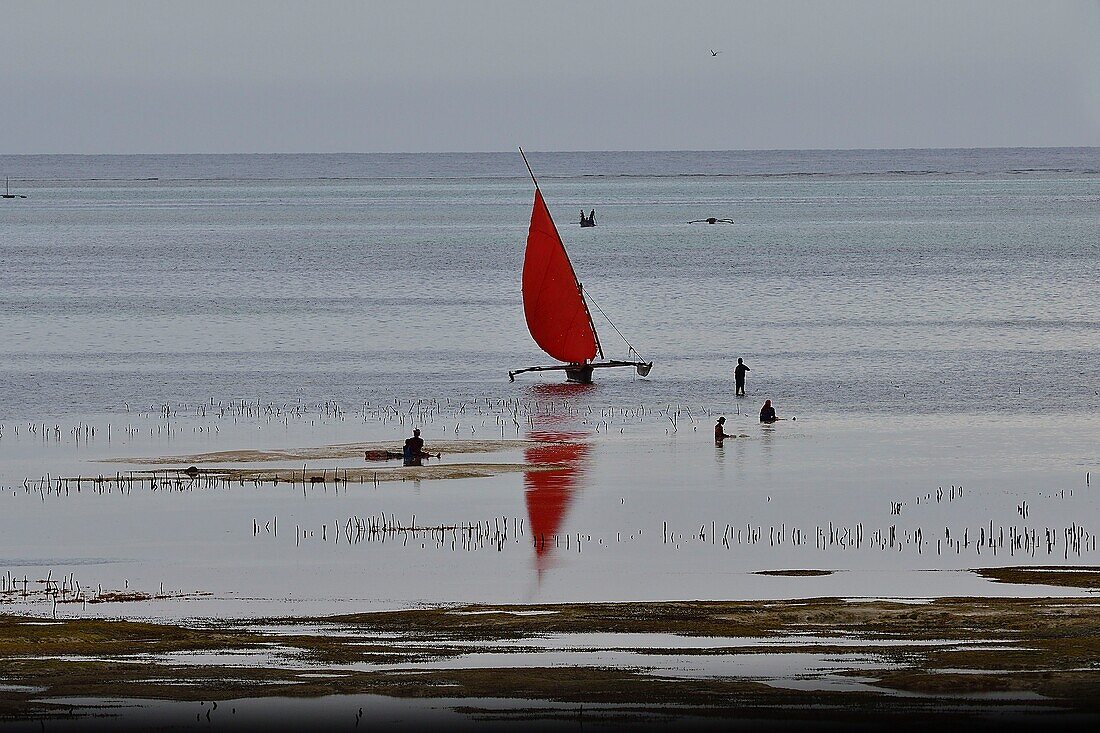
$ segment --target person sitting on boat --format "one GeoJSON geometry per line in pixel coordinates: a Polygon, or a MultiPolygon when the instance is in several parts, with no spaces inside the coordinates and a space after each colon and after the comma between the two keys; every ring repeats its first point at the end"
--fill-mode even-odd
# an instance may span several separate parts
{"type": "Polygon", "coordinates": [[[778,420],[775,410],[771,403],[771,399],[766,399],[761,409],[759,418],[761,423],[773,423],[778,420]]]}
{"type": "Polygon", "coordinates": [[[582,208],[580,214],[580,225],[583,227],[588,225],[588,220],[582,208]]]}
{"type": "Polygon", "coordinates": [[[714,436],[716,444],[721,445],[725,438],[734,438],[735,436],[725,433],[724,428],[725,416],[720,416],[714,428],[714,436]]]}
{"type": "Polygon", "coordinates": [[[596,225],[594,208],[590,213],[588,219],[588,226],[594,226],[596,225]]]}
{"type": "Polygon", "coordinates": [[[421,465],[421,461],[427,454],[423,453],[424,441],[420,436],[420,429],[414,429],[412,437],[406,439],[403,448],[403,459],[405,465],[421,465]]]}

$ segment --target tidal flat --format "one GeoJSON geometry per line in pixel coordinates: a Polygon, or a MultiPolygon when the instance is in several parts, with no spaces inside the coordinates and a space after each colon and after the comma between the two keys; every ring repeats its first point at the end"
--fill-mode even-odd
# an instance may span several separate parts
{"type": "Polygon", "coordinates": [[[938,598],[923,602],[821,598],[760,602],[709,601],[451,606],[333,616],[162,623],[119,620],[0,616],[0,721],[64,722],[73,729],[110,721],[121,725],[158,701],[188,702],[193,725],[232,725],[236,707],[258,699],[292,698],[340,712],[346,723],[358,722],[361,696],[408,699],[425,711],[444,706],[469,722],[517,723],[526,720],[575,726],[578,716],[592,724],[683,724],[836,725],[869,720],[909,727],[921,722],[975,726],[1022,722],[1069,725],[1099,720],[1097,659],[1100,654],[1100,598],[938,598]],[[123,698],[128,706],[104,705],[123,698]]]}

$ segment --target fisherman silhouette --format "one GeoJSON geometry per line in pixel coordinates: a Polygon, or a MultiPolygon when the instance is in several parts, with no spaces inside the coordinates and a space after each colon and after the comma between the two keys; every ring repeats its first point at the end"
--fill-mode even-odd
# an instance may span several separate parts
{"type": "Polygon", "coordinates": [[[414,429],[412,437],[406,439],[403,448],[403,457],[404,465],[409,466],[417,466],[422,465],[421,461],[425,455],[423,452],[424,441],[420,436],[420,429],[414,429]]]}
{"type": "Polygon", "coordinates": [[[745,373],[751,370],[745,365],[742,358],[737,358],[737,365],[734,370],[735,376],[736,396],[745,396],[745,373]]]}
{"type": "Polygon", "coordinates": [[[771,399],[767,399],[761,409],[759,418],[761,423],[774,423],[778,419],[774,408],[771,403],[771,399]]]}
{"type": "Polygon", "coordinates": [[[716,444],[721,444],[725,438],[732,438],[736,436],[724,433],[724,428],[725,416],[720,416],[714,428],[714,436],[716,444]]]}

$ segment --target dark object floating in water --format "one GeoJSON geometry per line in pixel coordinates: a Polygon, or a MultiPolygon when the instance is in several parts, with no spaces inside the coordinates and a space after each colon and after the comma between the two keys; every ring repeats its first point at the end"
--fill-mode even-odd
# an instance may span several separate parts
{"type": "Polygon", "coordinates": [[[183,473],[191,478],[195,478],[200,474],[199,470],[196,466],[192,465],[185,469],[184,469],[183,473]]]}
{"type": "MultiPolygon", "coordinates": [[[[404,453],[392,451],[375,449],[365,451],[365,460],[370,461],[381,461],[399,459],[404,459],[404,453]]],[[[440,458],[441,454],[437,453],[435,454],[422,452],[419,458],[440,458]]]]}
{"type": "Polygon", "coordinates": [[[585,215],[582,208],[580,216],[580,227],[595,227],[596,225],[594,208],[588,216],[585,215]]]}
{"type": "Polygon", "coordinates": [[[380,461],[403,458],[403,453],[399,452],[383,450],[367,450],[365,453],[365,460],[370,461],[380,461]]]}
{"type": "Polygon", "coordinates": [[[25,195],[20,195],[10,193],[9,181],[6,177],[5,182],[5,192],[0,197],[7,199],[13,199],[18,198],[25,199],[28,197],[25,195]]]}
{"type": "MultiPolygon", "coordinates": [[[[653,362],[611,360],[596,362],[595,357],[605,358],[583,291],[530,166],[520,150],[535,187],[533,206],[522,271],[522,292],[525,317],[531,336],[543,351],[564,364],[529,367],[508,372],[512,382],[517,374],[530,371],[565,371],[569,382],[590,384],[595,368],[634,367],[639,376],[648,376],[653,362]]],[[[637,357],[637,351],[627,342],[631,355],[637,357]]],[[[608,319],[617,334],[623,335],[608,319]]],[[[602,315],[606,316],[597,304],[593,303],[602,315]]],[[[594,223],[594,212],[587,218],[594,223]]]]}
{"type": "Polygon", "coordinates": [[[733,219],[717,218],[711,217],[709,218],[689,221],[688,223],[706,223],[708,224],[725,223],[731,224],[735,223],[733,219]]]}
{"type": "Polygon", "coordinates": [[[757,571],[753,574],[759,575],[785,577],[817,577],[831,575],[836,571],[830,570],[806,569],[793,569],[791,570],[771,570],[757,571]]]}

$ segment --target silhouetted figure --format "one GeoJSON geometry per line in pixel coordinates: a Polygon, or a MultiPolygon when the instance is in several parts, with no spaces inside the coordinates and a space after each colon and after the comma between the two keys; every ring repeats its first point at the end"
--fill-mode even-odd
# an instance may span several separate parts
{"type": "Polygon", "coordinates": [[[778,419],[775,410],[772,405],[770,399],[767,399],[761,409],[760,414],[760,423],[773,423],[778,419]]]}
{"type": "Polygon", "coordinates": [[[594,226],[596,225],[595,214],[594,209],[590,211],[588,222],[589,220],[589,226],[594,226]]]}
{"type": "Polygon", "coordinates": [[[580,225],[583,227],[588,225],[588,221],[584,212],[581,208],[580,215],[580,225]]]}
{"type": "Polygon", "coordinates": [[[745,365],[742,358],[737,358],[737,365],[734,370],[735,376],[736,396],[745,396],[745,375],[751,369],[745,365]]]}
{"type": "Polygon", "coordinates": [[[725,416],[720,416],[714,428],[714,436],[716,444],[721,444],[725,438],[732,438],[736,436],[724,433],[724,428],[725,416]]]}
{"type": "Polygon", "coordinates": [[[420,429],[414,429],[412,437],[406,439],[403,448],[403,457],[404,465],[409,466],[417,466],[422,465],[421,461],[425,455],[423,451],[424,442],[420,435],[420,429]]]}

